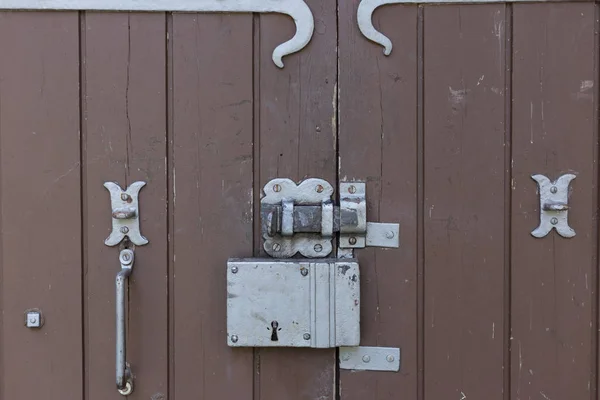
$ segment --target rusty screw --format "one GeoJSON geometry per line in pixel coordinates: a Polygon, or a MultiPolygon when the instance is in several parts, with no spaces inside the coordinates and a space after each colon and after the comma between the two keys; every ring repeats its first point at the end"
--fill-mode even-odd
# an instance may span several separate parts
{"type": "Polygon", "coordinates": [[[322,185],[321,186],[320,184],[316,186],[316,190],[318,193],[322,193],[324,189],[322,185]]]}
{"type": "Polygon", "coordinates": [[[356,187],[353,185],[351,185],[348,189],[349,193],[354,194],[356,191],[356,187]]]}
{"type": "Polygon", "coordinates": [[[350,237],[349,240],[348,239],[350,245],[355,245],[357,243],[357,239],[354,237],[350,237]]]}
{"type": "Polygon", "coordinates": [[[129,202],[131,199],[131,197],[126,193],[122,193],[121,196],[121,200],[124,201],[125,201],[129,202]]]}
{"type": "Polygon", "coordinates": [[[125,226],[124,226],[120,228],[120,232],[124,234],[127,234],[129,232],[129,228],[125,226]]]}
{"type": "Polygon", "coordinates": [[[274,192],[280,192],[281,190],[281,186],[279,184],[275,184],[273,187],[274,192]]]}
{"type": "Polygon", "coordinates": [[[274,243],[272,246],[272,250],[277,252],[281,250],[281,245],[278,243],[274,243]]]}

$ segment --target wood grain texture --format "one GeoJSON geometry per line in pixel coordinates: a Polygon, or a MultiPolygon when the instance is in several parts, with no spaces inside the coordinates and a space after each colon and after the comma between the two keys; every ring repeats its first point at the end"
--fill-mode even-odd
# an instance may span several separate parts
{"type": "Polygon", "coordinates": [[[129,283],[127,349],[127,359],[135,376],[135,387],[130,399],[147,399],[167,391],[167,275],[166,174],[165,157],[166,149],[165,14],[87,13],[82,18],[82,83],[84,124],[85,174],[84,188],[86,239],[86,399],[122,399],[115,387],[114,357],[115,347],[115,275],[121,269],[118,261],[119,249],[105,246],[104,241],[111,228],[111,206],[108,191],[102,186],[105,181],[115,181],[123,188],[138,180],[148,182],[139,194],[141,233],[148,238],[149,244],[135,249],[135,264],[129,283]]]}
{"type": "Polygon", "coordinates": [[[504,239],[505,235],[504,200],[504,139],[504,85],[505,54],[504,47],[504,5],[482,5],[478,6],[446,6],[425,8],[424,57],[425,64],[424,75],[424,256],[425,286],[424,331],[425,399],[457,398],[483,398],[491,400],[503,398],[504,300],[504,239]]]}
{"type": "Polygon", "coordinates": [[[252,15],[222,15],[174,14],[172,22],[172,94],[172,114],[171,118],[172,164],[171,179],[173,204],[171,269],[169,278],[173,280],[172,305],[172,399],[184,400],[192,398],[253,399],[253,350],[227,347],[226,314],[226,262],[229,257],[247,257],[252,254],[253,238],[253,191],[252,151],[253,123],[252,60],[252,15]]]}
{"type": "Polygon", "coordinates": [[[1,399],[79,399],[82,393],[81,246],[79,121],[78,56],[78,13],[0,13],[0,159],[1,263],[2,329],[0,333],[2,361],[1,399]],[[25,328],[24,311],[30,308],[41,308],[46,324],[39,330],[25,328]]]}
{"type": "Polygon", "coordinates": [[[596,252],[597,247],[596,196],[597,190],[595,153],[597,144],[594,100],[597,92],[594,36],[595,12],[593,4],[514,5],[513,135],[512,262],[512,396],[516,398],[590,399],[594,368],[596,332],[591,331],[595,317],[592,304],[595,272],[597,267],[596,252]],[[565,173],[574,173],[578,176],[571,186],[569,219],[578,236],[566,240],[553,232],[543,239],[536,239],[529,234],[539,224],[539,201],[535,183],[530,176],[538,173],[546,175],[553,180],[565,173]]]}
{"type": "Polygon", "coordinates": [[[340,3],[340,49],[339,159],[341,180],[363,180],[367,182],[367,216],[369,221],[400,222],[400,249],[365,249],[356,251],[361,271],[361,345],[370,346],[400,347],[402,352],[400,373],[340,371],[340,386],[341,398],[348,400],[416,399],[417,391],[417,292],[417,272],[416,268],[417,250],[417,128],[417,10],[416,6],[399,6],[383,8],[376,12],[374,19],[376,25],[394,27],[392,38],[398,49],[386,58],[379,48],[359,35],[355,13],[358,1],[340,3]]]}
{"type": "MultiPolygon", "coordinates": [[[[260,106],[258,111],[259,125],[259,162],[254,176],[258,184],[255,190],[260,190],[271,178],[284,177],[298,181],[308,177],[319,177],[336,184],[336,143],[337,55],[336,2],[332,0],[312,0],[307,2],[315,16],[315,34],[310,44],[302,52],[286,57],[284,70],[278,70],[269,59],[269,55],[282,37],[292,37],[295,28],[292,19],[275,15],[261,15],[258,42],[260,47],[259,56],[255,61],[255,68],[259,69],[258,80],[255,84],[259,91],[260,106]]],[[[261,349],[257,351],[256,386],[256,400],[278,400],[284,398],[292,400],[309,399],[333,400],[335,396],[335,351],[331,349],[261,349]]]]}

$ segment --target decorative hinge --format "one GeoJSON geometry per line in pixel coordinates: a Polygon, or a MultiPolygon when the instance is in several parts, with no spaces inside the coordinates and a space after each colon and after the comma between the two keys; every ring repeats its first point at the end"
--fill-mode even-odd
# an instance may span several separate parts
{"type": "Polygon", "coordinates": [[[577,177],[573,174],[567,174],[563,175],[553,182],[544,175],[538,174],[531,177],[538,183],[540,202],[540,225],[530,234],[537,238],[543,238],[554,228],[562,237],[569,238],[574,237],[576,233],[568,224],[568,202],[569,186],[571,181],[577,177]]]}
{"type": "Polygon", "coordinates": [[[127,236],[132,243],[139,246],[147,244],[148,240],[141,234],[140,229],[138,196],[140,191],[147,183],[140,181],[132,183],[125,191],[117,183],[111,182],[105,182],[104,187],[110,192],[112,212],[112,230],[110,235],[105,241],[106,246],[114,246],[118,244],[127,236]]]}
{"type": "Polygon", "coordinates": [[[307,179],[298,184],[289,179],[276,178],[265,185],[261,206],[262,233],[265,240],[264,249],[271,257],[288,258],[298,253],[306,257],[311,258],[327,257],[331,252],[333,234],[339,232],[339,247],[343,249],[363,248],[367,246],[386,247],[399,247],[399,225],[394,223],[375,223],[367,222],[366,199],[366,186],[364,182],[344,182],[340,184],[340,206],[334,206],[332,198],[335,190],[326,180],[315,178],[307,179]]]}

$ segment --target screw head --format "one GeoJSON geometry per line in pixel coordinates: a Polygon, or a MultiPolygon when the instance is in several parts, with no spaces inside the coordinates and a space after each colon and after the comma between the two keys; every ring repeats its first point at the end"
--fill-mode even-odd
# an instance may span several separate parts
{"type": "Polygon", "coordinates": [[[395,360],[394,356],[392,355],[387,355],[386,360],[391,363],[392,362],[395,360]]]}
{"type": "Polygon", "coordinates": [[[323,186],[319,184],[320,185],[317,185],[315,189],[317,191],[315,192],[322,193],[324,189],[324,187],[323,186]]]}
{"type": "Polygon", "coordinates": [[[559,189],[555,186],[553,186],[550,188],[550,192],[554,194],[556,194],[558,190],[559,189]]]}
{"type": "Polygon", "coordinates": [[[350,359],[350,355],[349,354],[345,354],[342,356],[342,360],[347,361],[350,359]]]}
{"type": "Polygon", "coordinates": [[[281,245],[278,243],[273,243],[272,248],[272,250],[277,252],[281,250],[281,245]]]}
{"type": "Polygon", "coordinates": [[[308,274],[308,269],[307,269],[304,267],[303,267],[299,270],[301,271],[301,275],[303,276],[307,276],[308,274]]]}
{"type": "Polygon", "coordinates": [[[350,245],[354,245],[358,242],[357,241],[356,237],[350,237],[349,240],[348,239],[350,245]]]}
{"type": "Polygon", "coordinates": [[[369,363],[371,359],[369,355],[364,355],[362,358],[363,362],[365,363],[369,363]]]}
{"type": "Polygon", "coordinates": [[[386,233],[386,238],[388,239],[390,239],[394,238],[394,232],[390,231],[386,233]]]}
{"type": "Polygon", "coordinates": [[[556,225],[558,223],[558,219],[555,217],[553,217],[550,222],[551,222],[552,225],[556,225]]]}
{"type": "Polygon", "coordinates": [[[274,192],[280,192],[281,190],[281,186],[279,184],[275,184],[273,187],[274,192]]]}
{"type": "Polygon", "coordinates": [[[121,196],[120,195],[122,201],[128,201],[132,198],[126,193],[122,193],[121,196]]]}
{"type": "Polygon", "coordinates": [[[319,252],[323,251],[321,250],[323,249],[321,244],[315,244],[314,248],[315,252],[319,253],[319,252]]]}
{"type": "Polygon", "coordinates": [[[304,333],[303,338],[306,340],[310,340],[311,336],[309,333],[304,333]]]}
{"type": "Polygon", "coordinates": [[[131,257],[131,256],[128,252],[124,252],[121,257],[122,257],[123,261],[130,261],[131,257]]]}
{"type": "Polygon", "coordinates": [[[236,343],[238,342],[238,336],[236,335],[232,335],[231,338],[231,342],[236,343]]]}
{"type": "Polygon", "coordinates": [[[238,268],[239,267],[235,266],[231,268],[231,271],[234,275],[235,274],[238,272],[238,268]]]}
{"type": "Polygon", "coordinates": [[[120,228],[120,232],[124,234],[127,234],[129,232],[129,228],[125,226],[124,226],[120,228]]]}
{"type": "Polygon", "coordinates": [[[354,185],[350,185],[352,186],[349,186],[348,191],[349,193],[354,194],[356,191],[356,187],[354,185]]]}

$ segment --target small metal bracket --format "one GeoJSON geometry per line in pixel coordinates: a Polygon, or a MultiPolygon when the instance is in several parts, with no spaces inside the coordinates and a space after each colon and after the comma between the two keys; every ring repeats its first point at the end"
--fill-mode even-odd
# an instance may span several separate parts
{"type": "Polygon", "coordinates": [[[32,308],[25,311],[24,316],[25,314],[25,326],[28,328],[32,328],[37,329],[41,328],[44,324],[44,319],[41,310],[36,308],[32,308]]]}
{"type": "Polygon", "coordinates": [[[399,247],[399,224],[367,223],[366,188],[365,182],[344,182],[340,184],[340,207],[334,206],[332,199],[333,188],[326,180],[315,178],[307,179],[298,184],[289,179],[276,178],[264,186],[264,195],[261,201],[261,217],[265,251],[272,257],[289,258],[298,253],[309,258],[320,258],[328,256],[332,250],[332,239],[335,231],[340,233],[339,247],[347,249],[362,248],[367,246],[388,247],[399,247]]]}
{"type": "Polygon", "coordinates": [[[399,224],[393,223],[377,223],[367,222],[366,213],[366,184],[363,182],[342,182],[340,185],[340,234],[339,247],[349,249],[371,247],[382,247],[395,248],[399,247],[399,224]]]}
{"type": "Polygon", "coordinates": [[[373,347],[359,346],[357,347],[341,347],[339,353],[339,365],[340,369],[351,370],[384,371],[390,371],[397,372],[400,368],[400,348],[373,347]]]}
{"type": "Polygon", "coordinates": [[[118,244],[127,236],[132,243],[139,246],[147,244],[148,240],[140,234],[139,219],[139,209],[138,198],[139,192],[147,183],[139,181],[133,183],[124,191],[117,183],[111,182],[104,183],[104,187],[108,189],[110,193],[112,210],[112,229],[111,233],[105,241],[106,246],[114,246],[118,244]]]}
{"type": "Polygon", "coordinates": [[[568,224],[568,207],[569,184],[577,176],[573,174],[567,174],[563,175],[553,182],[544,175],[538,174],[531,177],[536,181],[539,189],[540,205],[540,223],[538,227],[531,232],[532,236],[539,238],[545,237],[552,229],[556,229],[559,235],[566,238],[570,238],[574,237],[576,233],[568,224]]]}

